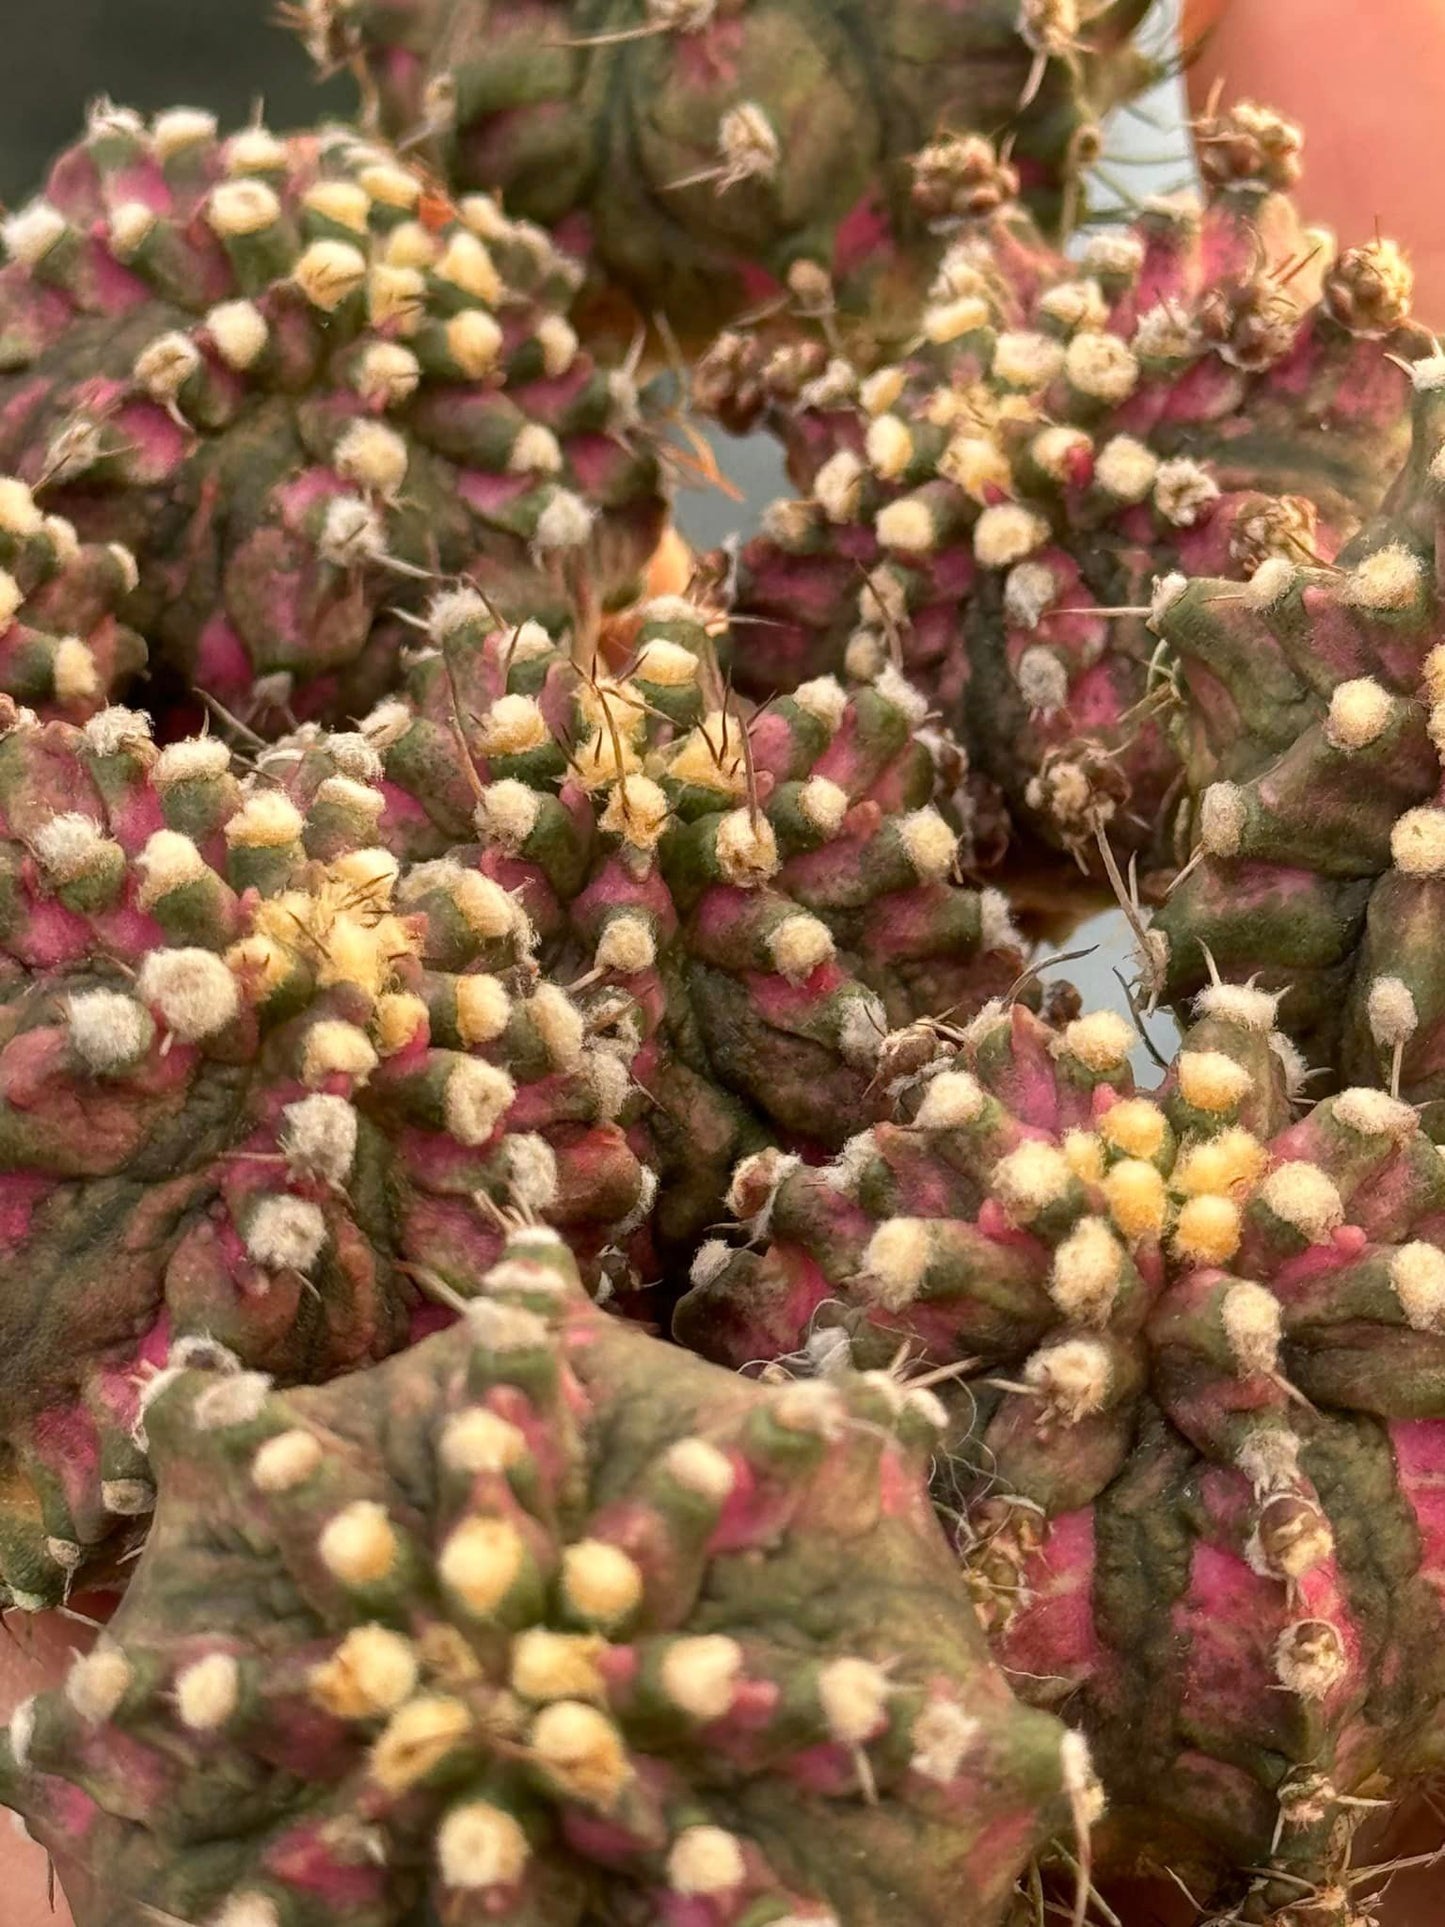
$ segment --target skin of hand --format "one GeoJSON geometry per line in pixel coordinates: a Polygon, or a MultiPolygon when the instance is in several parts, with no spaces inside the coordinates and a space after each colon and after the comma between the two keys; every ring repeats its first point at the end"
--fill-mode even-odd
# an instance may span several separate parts
{"type": "Polygon", "coordinates": [[[1405,246],[1416,270],[1415,314],[1429,327],[1445,327],[1445,204],[1431,159],[1436,151],[1441,100],[1445,93],[1445,4],[1438,0],[1220,0],[1184,0],[1183,45],[1199,49],[1186,77],[1192,112],[1202,112],[1216,85],[1224,102],[1247,97],[1282,111],[1306,129],[1305,176],[1296,195],[1308,219],[1331,227],[1343,245],[1358,244],[1379,229],[1405,246]]]}

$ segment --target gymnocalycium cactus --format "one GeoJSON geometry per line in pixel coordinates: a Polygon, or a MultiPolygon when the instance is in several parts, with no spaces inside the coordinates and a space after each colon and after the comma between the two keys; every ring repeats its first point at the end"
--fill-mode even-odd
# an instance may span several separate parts
{"type": "Polygon", "coordinates": [[[155,1497],[136,1423],[144,1373],[173,1350],[218,1348],[282,1380],[315,1381],[378,1359],[451,1316],[445,1307],[474,1289],[501,1246],[496,1209],[515,1200],[561,1227],[595,1277],[603,1252],[644,1218],[656,1185],[632,1153],[619,1117],[633,1104],[626,1045],[599,1025],[589,1032],[573,1000],[538,972],[527,914],[499,884],[449,859],[403,866],[378,843],[380,762],[360,735],[332,740],[337,773],[299,811],[273,783],[241,777],[223,743],[199,738],[156,749],[145,717],[112,707],[84,727],[40,723],[11,704],[0,708],[0,1400],[0,1600],[29,1609],[50,1604],[139,1532],[155,1497]]]}
{"type": "Polygon", "coordinates": [[[1127,1066],[1132,1027],[1100,1013],[1051,1031],[1021,1007],[992,1009],[952,1039],[922,1027],[889,1046],[895,1120],[856,1137],[833,1167],[809,1168],[774,1154],[739,1167],[731,1194],[751,1246],[704,1246],[677,1324],[682,1339],[731,1364],[790,1357],[801,1370],[896,1360],[930,1368],[953,1412],[935,1479],[998,1657],[1027,1699],[1066,1709],[1088,1737],[1111,1803],[1095,1843],[1106,1866],[1177,1872],[1193,1892],[1256,1920],[1354,1919],[1327,1911],[1365,1805],[1398,1796],[1434,1767],[1445,1723],[1445,1543],[1437,1494],[1445,1461],[1445,1166],[1412,1108],[1378,1089],[1352,1088],[1292,1118],[1299,1060],[1274,1026],[1277,1000],[1257,988],[1214,985],[1158,1093],[1136,1096],[1127,1066]]]}
{"type": "Polygon", "coordinates": [[[320,1390],[277,1392],[258,1373],[165,1369],[148,1388],[144,1421],[161,1486],[155,1531],[114,1623],[59,1691],[20,1708],[0,1749],[0,1791],[58,1860],[82,1927],[131,1927],[160,1915],[228,1927],[395,1927],[404,1920],[573,1924],[644,1918],[677,1927],[990,1927],[1032,1850],[1097,1810],[1084,1743],[1015,1701],[993,1666],[928,1504],[922,1472],[942,1415],[935,1399],[875,1372],[823,1386],[757,1387],[669,1349],[592,1307],[555,1232],[521,1228],[457,1327],[370,1371],[320,1390]]]}
{"type": "Polygon", "coordinates": [[[645,315],[660,309],[702,339],[738,312],[792,289],[895,334],[912,327],[926,282],[934,229],[968,193],[967,134],[1007,135],[1023,190],[1046,225],[1068,224],[1079,200],[1081,171],[1100,151],[1099,116],[1149,83],[1154,67],[1133,39],[1151,0],[903,0],[885,7],[838,0],[308,0],[290,8],[318,64],[354,68],[374,123],[393,138],[418,142],[457,190],[501,189],[513,210],[546,223],[631,295],[645,315]],[[929,191],[918,193],[909,157],[935,142],[929,191]]]}
{"type": "MultiPolygon", "coordinates": [[[[70,519],[86,541],[124,543],[140,569],[126,612],[171,674],[272,731],[289,716],[347,718],[384,691],[407,630],[393,610],[415,605],[448,573],[473,573],[499,607],[587,627],[605,607],[635,595],[666,519],[658,459],[629,369],[597,365],[566,319],[579,271],[538,228],[512,221],[484,194],[453,205],[398,155],[341,127],[281,139],[258,125],[221,139],[212,115],[177,109],[150,122],[105,103],[93,110],[85,138],[54,164],[42,195],[0,228],[10,265],[0,268],[0,464],[30,484],[41,507],[70,519]]],[[[33,700],[36,673],[6,686],[18,700],[33,700]]]]}
{"type": "Polygon", "coordinates": [[[1336,254],[1328,237],[1302,229],[1286,191],[1298,175],[1298,130],[1258,108],[1241,107],[1199,129],[1207,202],[1154,202],[1132,226],[1098,231],[1077,260],[1046,249],[1008,206],[989,206],[948,251],[912,351],[874,368],[841,356],[824,331],[805,323],[725,335],[699,373],[698,396],[736,427],[763,416],[783,438],[801,499],[776,503],[740,558],[735,668],[741,686],[759,694],[846,664],[857,675],[899,661],[1031,829],[1088,857],[1102,828],[1116,845],[1175,861],[1175,808],[1184,786],[1168,681],[1159,673],[1155,583],[1181,572],[1247,581],[1271,558],[1329,562],[1379,500],[1409,441],[1409,363],[1433,354],[1433,337],[1409,320],[1411,270],[1395,244],[1380,240],[1336,254]]]}

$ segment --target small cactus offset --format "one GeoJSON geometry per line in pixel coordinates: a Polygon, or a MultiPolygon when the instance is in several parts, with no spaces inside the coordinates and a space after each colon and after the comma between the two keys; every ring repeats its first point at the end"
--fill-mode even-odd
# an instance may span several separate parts
{"type": "Polygon", "coordinates": [[[1347,1080],[1382,1084],[1419,1106],[1430,1134],[1445,1138],[1445,1067],[1440,1054],[1445,1008],[1438,933],[1445,904],[1445,797],[1439,755],[1445,740],[1445,631],[1440,600],[1441,502],[1445,471],[1445,358],[1437,354],[1416,363],[1413,451],[1386,504],[1328,570],[1277,559],[1260,570],[1244,592],[1221,581],[1169,583],[1157,627],[1174,661],[1182,698],[1178,727],[1190,783],[1195,855],[1147,934],[1150,987],[1178,1001],[1216,974],[1256,979],[1281,995],[1281,1021],[1312,1062],[1347,1080]]]}
{"type": "Polygon", "coordinates": [[[155,748],[145,717],[109,708],[84,727],[40,723],[10,706],[0,718],[0,1317],[4,1332],[0,1579],[8,1605],[53,1605],[79,1576],[135,1539],[155,1496],[137,1423],[145,1373],[171,1356],[218,1348],[285,1381],[321,1379],[375,1360],[448,1319],[501,1246],[496,1211],[513,1200],[562,1227],[596,1276],[605,1250],[637,1227],[655,1189],[617,1121],[632,1103],[627,1047],[539,974],[526,911],[496,883],[448,859],[401,866],[375,839],[384,804],[377,757],[360,735],[331,739],[334,774],[300,812],[274,784],[239,777],[223,744],[203,738],[155,748]]]}
{"type": "Polygon", "coordinates": [[[1096,1816],[1098,1795],[1082,1741],[1014,1701],[984,1644],[928,1505],[923,1473],[942,1415],[935,1399],[876,1372],[821,1385],[759,1388],[666,1348],[592,1307],[555,1232],[517,1229],[461,1323],[384,1365],[320,1391],[275,1392],[258,1373],[170,1369],[152,1384],[144,1417],[160,1487],[156,1530],[115,1622],[58,1692],[21,1707],[0,1747],[0,1788],[70,1879],[80,1927],[137,1927],[161,1918],[237,1927],[391,1927],[411,1919],[565,1927],[606,1918],[702,1927],[991,1927],[1033,1850],[1096,1816]]]}
{"type": "Polygon", "coordinates": [[[323,71],[345,64],[359,75],[371,119],[392,138],[418,143],[457,189],[500,189],[515,210],[553,226],[647,314],[663,308],[684,331],[702,338],[742,310],[786,293],[826,295],[844,315],[896,336],[912,327],[926,280],[934,223],[953,209],[916,194],[907,158],[937,136],[946,146],[975,131],[1009,139],[1017,173],[1033,209],[1048,226],[1068,225],[1079,206],[1082,171],[1101,148],[1099,116],[1149,83],[1156,66],[1133,40],[1151,0],[902,0],[884,7],[855,0],[298,0],[290,12],[323,71]]]}
{"type": "MultiPolygon", "coordinates": [[[[919,730],[926,704],[897,674],[851,692],[824,676],[757,712],[731,698],[717,665],[707,612],[676,596],[645,603],[617,660],[587,662],[532,623],[501,630],[472,590],[441,596],[428,611],[430,639],[402,689],[360,724],[380,755],[385,806],[377,835],[409,860],[451,854],[519,895],[540,937],[542,966],[598,1012],[614,1010],[640,1049],[632,1074],[651,1099],[645,1119],[648,1159],[666,1179],[657,1222],[670,1241],[696,1240],[719,1213],[731,1163],[770,1138],[835,1147],[873,1103],[877,1056],[888,1030],[937,1009],[970,1014],[1020,976],[1025,953],[1000,892],[968,889],[955,879],[960,834],[933,803],[939,775],[919,730]]],[[[304,804],[330,766],[299,739],[264,761],[304,804]]]]}
{"type": "MultiPolygon", "coordinates": [[[[593,610],[634,595],[666,521],[658,457],[628,368],[598,366],[567,320],[579,270],[538,228],[512,221],[484,194],[452,204],[394,152],[340,127],[280,139],[259,125],[222,139],[211,115],[179,109],[150,121],[102,103],[81,142],[54,164],[43,194],[0,227],[10,264],[0,269],[0,464],[29,484],[42,511],[71,519],[85,542],[125,544],[140,572],[125,611],[147,637],[159,668],[271,730],[290,716],[351,716],[382,693],[407,630],[397,615],[446,573],[475,572],[499,607],[571,621],[580,583],[593,610]]],[[[72,714],[78,680],[109,694],[132,658],[102,637],[93,673],[78,658],[52,670],[39,646],[0,647],[7,693],[72,714]]]]}
{"type": "Polygon", "coordinates": [[[703,1247],[677,1321],[682,1339],[731,1364],[790,1357],[801,1370],[909,1359],[950,1403],[953,1423],[935,1460],[936,1485],[999,1659],[1027,1699],[1066,1709],[1089,1738],[1111,1805],[1096,1842],[1104,1864],[1132,1871],[1175,1870],[1196,1894],[1271,1920],[1341,1874],[1357,1821],[1431,1772],[1445,1726],[1445,1560],[1436,1490],[1445,1464],[1445,1167],[1412,1108],[1377,1089],[1353,1088],[1291,1118],[1301,1068],[1265,991],[1219,984],[1202,994],[1197,1020],[1157,1094],[1138,1096],[1128,1069],[1131,1027],[1107,1013],[1051,1030],[1018,1006],[988,1011],[950,1040],[924,1028],[891,1040],[887,1070],[897,1118],[855,1138],[831,1168],[758,1157],[737,1171],[731,1198],[751,1243],[703,1247]]]}
{"type": "MultiPolygon", "coordinates": [[[[941,266],[916,345],[872,369],[838,354],[823,332],[779,337],[777,323],[723,336],[699,371],[698,399],[736,427],[764,417],[783,438],[801,499],[776,503],[740,557],[736,670],[741,686],[761,693],[845,663],[858,675],[899,657],[1030,829],[1087,857],[1104,827],[1115,844],[1169,863],[1182,778],[1158,636],[1156,583],[1181,571],[1246,581],[1271,557],[1328,562],[1377,504],[1409,441],[1409,364],[1433,353],[1433,337],[1408,318],[1412,275],[1402,252],[1387,240],[1335,253],[1329,237],[1302,229],[1285,191],[1298,175],[1298,131],[1260,109],[1241,108],[1202,127],[1206,204],[1151,203],[1132,226],[1099,230],[1076,260],[1047,250],[996,194],[963,227],[941,266]]],[[[974,142],[978,180],[999,169],[985,143],[974,142]]]]}

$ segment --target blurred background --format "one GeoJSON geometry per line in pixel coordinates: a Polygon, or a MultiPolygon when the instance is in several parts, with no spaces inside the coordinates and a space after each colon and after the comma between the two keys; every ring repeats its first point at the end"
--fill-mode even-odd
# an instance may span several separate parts
{"type": "MultiPolygon", "coordinates": [[[[0,202],[13,209],[39,189],[49,159],[78,134],[88,102],[100,95],[146,112],[177,105],[199,105],[217,113],[224,127],[242,124],[259,112],[277,130],[352,110],[355,93],[345,76],[319,89],[297,40],[279,23],[276,0],[46,0],[44,5],[5,7],[6,61],[0,80],[0,202]]],[[[1181,83],[1176,77],[1119,115],[1107,130],[1104,163],[1090,198],[1106,206],[1122,193],[1136,199],[1190,185],[1194,172],[1181,83]]],[[[762,434],[741,441],[718,432],[713,438],[721,470],[746,496],[741,504],[717,492],[688,491],[678,503],[678,519],[689,540],[705,549],[750,529],[769,500],[791,493],[776,445],[762,434]]],[[[1120,914],[1106,911],[1083,925],[1065,947],[1092,951],[1044,974],[1067,975],[1091,1007],[1128,1008],[1116,971],[1132,976],[1128,931],[1120,914]]],[[[1175,45],[1178,0],[1167,0],[1147,37],[1164,54],[1175,45]]],[[[1156,1047],[1167,1056],[1177,1035],[1171,1020],[1160,1016],[1150,1027],[1156,1047]]],[[[1152,1068],[1142,1046],[1135,1067],[1147,1080],[1152,1068]]]]}

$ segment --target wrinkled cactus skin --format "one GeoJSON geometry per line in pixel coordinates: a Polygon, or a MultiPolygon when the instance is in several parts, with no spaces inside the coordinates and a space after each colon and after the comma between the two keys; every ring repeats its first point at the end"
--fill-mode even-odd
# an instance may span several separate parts
{"type": "MultiPolygon", "coordinates": [[[[280,139],[258,125],[222,138],[211,116],[179,108],[150,121],[106,103],[94,110],[84,138],[53,165],[41,196],[2,225],[8,264],[0,268],[0,462],[87,542],[124,544],[140,572],[121,613],[146,637],[165,688],[198,689],[271,734],[289,718],[349,719],[385,690],[408,632],[402,617],[441,575],[469,573],[504,611],[570,622],[580,573],[599,608],[635,595],[667,519],[658,450],[628,369],[596,362],[567,320],[580,271],[538,228],[509,220],[487,195],[453,204],[395,152],[339,126],[280,139]]],[[[39,664],[19,678],[0,643],[5,690],[32,706],[51,697],[39,664]]],[[[107,696],[127,693],[101,664],[91,678],[107,696]]]]}
{"type": "Polygon", "coordinates": [[[1176,1871],[1196,1893],[1260,1921],[1341,1878],[1365,1803],[1398,1799],[1437,1767],[1445,1731],[1445,1563],[1438,1489],[1445,1462],[1445,1169],[1415,1110],[1378,1089],[1354,1088],[1293,1116],[1302,1068],[1264,991],[1222,983],[1202,994],[1199,1017],[1155,1097],[1134,1093],[1126,1022],[1101,1013],[1052,1031],[1017,1006],[984,1013],[957,1044],[906,1032],[889,1043],[896,1120],[858,1136],[832,1168],[762,1157],[738,1168],[731,1197],[749,1246],[704,1246],[677,1321],[682,1340],[732,1365],[777,1358],[822,1371],[897,1359],[941,1375],[954,1420],[934,1476],[996,1655],[1031,1702],[1066,1709],[1088,1737],[1111,1803],[1095,1841],[1104,1864],[1132,1872],[1176,1871]]]}
{"type": "Polygon", "coordinates": [[[348,64],[358,73],[373,121],[393,138],[415,140],[457,189],[501,189],[514,210],[552,226],[647,315],[662,310],[699,340],[738,313],[824,279],[841,312],[891,336],[908,330],[922,294],[936,211],[916,200],[910,158],[940,133],[1008,136],[1029,203],[1047,226],[1067,225],[1078,211],[1082,169],[1100,150],[1099,116],[1149,82],[1152,65],[1132,40],[1149,0],[1111,0],[1083,24],[1071,0],[919,0],[883,8],[858,0],[466,0],[416,0],[410,4],[307,0],[295,14],[321,67],[348,64]]]}
{"type": "Polygon", "coordinates": [[[923,1473],[940,1414],[933,1399],[874,1373],[823,1386],[760,1388],[672,1351],[592,1307],[556,1233],[519,1228],[461,1323],[371,1371],[321,1390],[277,1392],[257,1373],[168,1370],[150,1387],[144,1417],[161,1489],[154,1533],[116,1620],[60,1691],[23,1706],[0,1747],[0,1789],[56,1857],[83,1927],[138,1927],[158,1914],[230,1927],[394,1927],[419,1919],[564,1927],[600,1919],[694,1926],[992,1927],[1030,1853],[1097,1800],[1082,1743],[1013,1699],[983,1642],[928,1503],[923,1473]]]}

